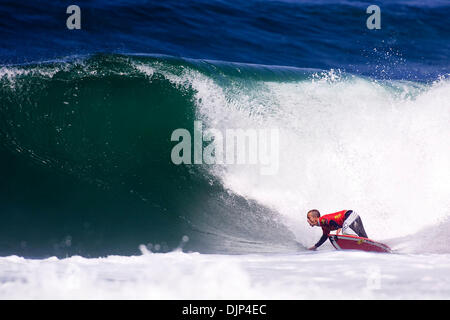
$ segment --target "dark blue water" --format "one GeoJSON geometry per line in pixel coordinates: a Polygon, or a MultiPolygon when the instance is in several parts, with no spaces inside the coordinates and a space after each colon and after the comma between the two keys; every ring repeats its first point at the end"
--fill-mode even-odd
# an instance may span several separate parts
{"type": "Polygon", "coordinates": [[[373,2],[349,1],[290,0],[279,1],[259,0],[231,0],[223,1],[201,0],[186,1],[176,0],[153,1],[135,0],[108,1],[104,0],[75,1],[19,1],[1,0],[0,5],[0,64],[13,64],[58,59],[69,56],[99,53],[127,53],[162,54],[182,57],[240,62],[256,64],[280,65],[323,69],[338,68],[344,71],[381,78],[412,79],[432,79],[450,72],[450,1],[377,1],[373,2]],[[66,27],[67,7],[76,3],[81,9],[81,30],[70,30],[66,27]],[[369,30],[366,26],[367,15],[366,8],[372,4],[378,5],[381,10],[381,30],[369,30]]]}

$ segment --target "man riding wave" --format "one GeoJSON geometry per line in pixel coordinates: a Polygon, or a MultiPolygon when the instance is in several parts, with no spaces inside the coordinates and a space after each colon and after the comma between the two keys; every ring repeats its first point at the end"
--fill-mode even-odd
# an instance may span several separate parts
{"type": "Polygon", "coordinates": [[[314,209],[307,212],[307,220],[311,227],[319,226],[323,229],[323,234],[317,243],[308,250],[315,250],[324,243],[327,239],[330,232],[331,231],[337,230],[336,234],[339,234],[342,228],[342,233],[350,235],[356,235],[360,237],[368,238],[366,233],[364,229],[362,221],[358,214],[352,210],[344,210],[337,212],[321,216],[319,210],[314,209]]]}

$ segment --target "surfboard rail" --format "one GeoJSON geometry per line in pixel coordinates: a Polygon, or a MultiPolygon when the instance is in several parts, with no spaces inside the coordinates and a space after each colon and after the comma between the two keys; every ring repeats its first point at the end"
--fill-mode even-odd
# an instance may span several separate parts
{"type": "Polygon", "coordinates": [[[368,238],[361,237],[350,235],[329,235],[329,239],[332,245],[338,250],[358,250],[372,252],[378,252],[391,253],[391,249],[386,245],[382,243],[377,242],[368,238]]]}

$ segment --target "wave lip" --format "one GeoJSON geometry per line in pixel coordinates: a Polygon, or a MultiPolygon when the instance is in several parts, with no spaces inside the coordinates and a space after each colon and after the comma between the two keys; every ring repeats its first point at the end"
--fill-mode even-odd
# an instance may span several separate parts
{"type": "Polygon", "coordinates": [[[447,21],[449,7],[447,1],[381,1],[377,3],[382,9],[382,21],[389,21],[375,32],[366,27],[368,3],[347,1],[248,1],[244,4],[238,1],[223,1],[211,3],[203,0],[194,0],[183,3],[175,1],[150,1],[126,0],[119,3],[96,1],[80,5],[82,16],[81,30],[67,30],[65,24],[67,4],[54,2],[41,6],[23,1],[2,6],[2,24],[0,28],[0,35],[5,44],[0,52],[0,61],[4,63],[19,63],[54,59],[62,56],[83,55],[101,52],[130,54],[142,52],[153,52],[167,55],[271,65],[284,65],[325,69],[338,68],[354,73],[385,79],[432,79],[440,74],[449,72],[448,60],[449,52],[448,46],[449,34],[440,22],[447,21]]]}

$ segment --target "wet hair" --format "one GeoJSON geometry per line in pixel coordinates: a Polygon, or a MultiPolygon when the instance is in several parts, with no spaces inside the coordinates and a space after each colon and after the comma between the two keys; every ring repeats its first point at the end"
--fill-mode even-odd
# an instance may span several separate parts
{"type": "Polygon", "coordinates": [[[318,218],[320,217],[320,213],[317,209],[314,209],[310,210],[307,214],[307,215],[311,214],[313,217],[318,218]]]}

